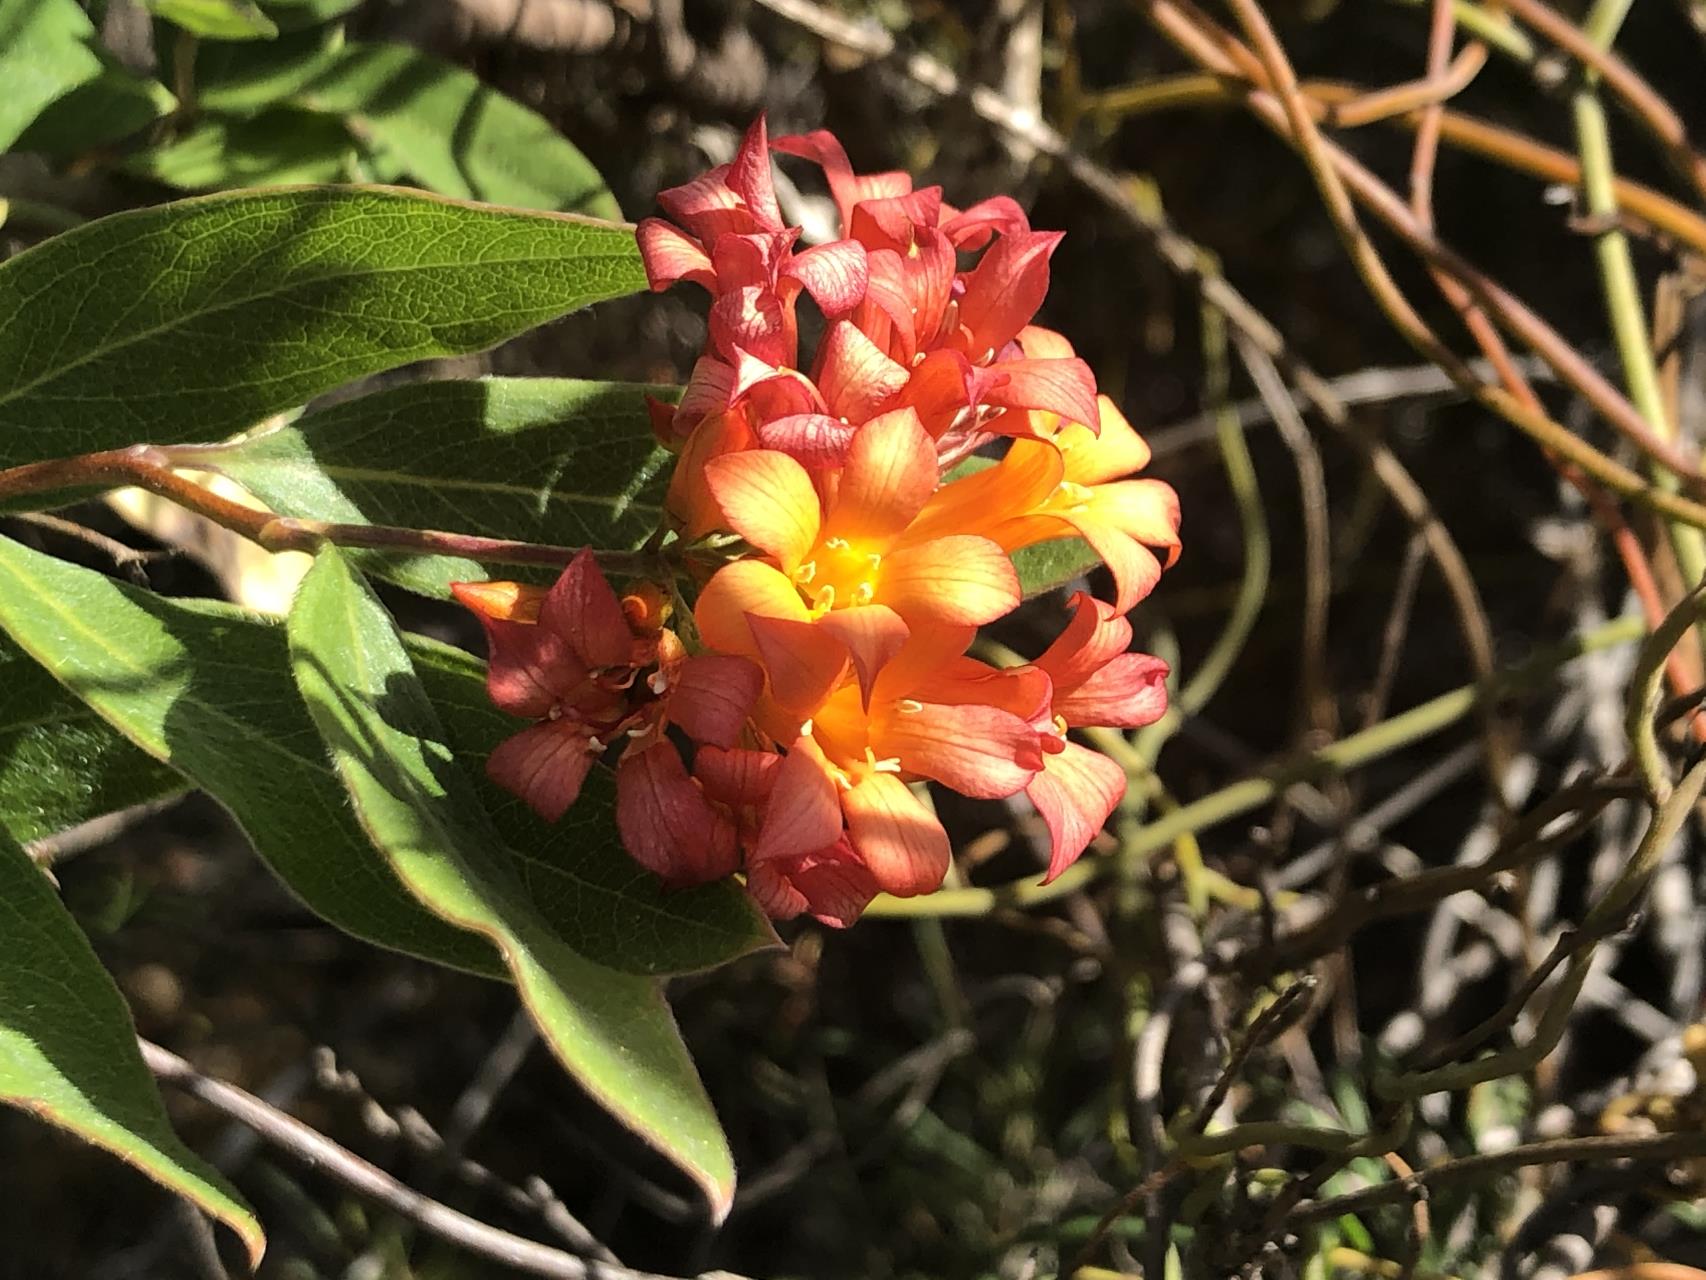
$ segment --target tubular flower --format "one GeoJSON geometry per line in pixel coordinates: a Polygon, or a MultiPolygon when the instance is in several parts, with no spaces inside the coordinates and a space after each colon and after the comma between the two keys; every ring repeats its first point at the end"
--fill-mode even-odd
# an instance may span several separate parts
{"type": "Polygon", "coordinates": [[[1165,662],[1132,651],[1125,617],[1179,553],[1177,497],[1162,481],[1137,477],[1150,451],[1063,336],[1034,324],[1060,234],[1034,230],[1016,202],[1000,196],[959,212],[902,172],[856,175],[839,143],[824,131],[770,141],[760,118],[729,163],[658,197],[664,216],[644,220],[635,233],[654,290],[687,280],[710,293],[708,339],[676,406],[650,405],[658,438],[676,454],[659,545],[691,572],[673,585],[693,598],[691,629],[672,631],[662,589],[642,582],[620,597],[583,552],[548,591],[511,583],[457,584],[456,596],[479,616],[490,638],[490,694],[501,708],[535,721],[492,753],[490,775],[552,821],[569,808],[592,768],[615,767],[617,830],[635,859],[674,886],[740,873],[754,902],[776,919],[808,914],[837,928],[852,923],[878,893],[911,896],[937,889],[951,865],[951,842],[925,794],[932,785],[984,800],[1028,795],[1051,832],[1050,880],[1082,854],[1124,795],[1124,770],[1070,737],[1074,729],[1141,727],[1165,713],[1165,662]],[[1075,594],[1068,624],[1035,662],[1002,670],[968,655],[978,629],[1019,607],[1023,592],[1010,553],[1038,541],[1082,537],[1113,573],[1113,603],[1075,594]],[[805,250],[783,218],[769,169],[771,149],[817,164],[840,214],[840,238],[805,250]],[[815,351],[801,353],[796,308],[804,294],[825,319],[815,351]]]}
{"type": "Polygon", "coordinates": [[[489,777],[553,822],[575,802],[590,770],[618,744],[617,821],[626,846],[636,858],[671,884],[699,883],[727,876],[739,865],[733,828],[692,783],[665,728],[673,724],[692,741],[728,746],[738,740],[761,688],[762,673],[747,659],[727,654],[686,654],[676,633],[664,628],[660,593],[648,584],[619,599],[588,551],[579,552],[548,592],[514,583],[452,584],[453,594],[480,619],[489,641],[488,692],[499,709],[538,722],[499,744],[487,762],[489,777]]]}

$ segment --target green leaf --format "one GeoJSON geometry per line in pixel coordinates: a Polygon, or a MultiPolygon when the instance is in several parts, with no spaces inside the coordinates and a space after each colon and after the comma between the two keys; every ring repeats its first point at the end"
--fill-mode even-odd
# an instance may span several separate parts
{"type": "Polygon", "coordinates": [[[392,153],[399,167],[425,186],[446,195],[527,208],[566,210],[619,219],[621,212],[602,179],[585,157],[542,116],[492,89],[469,72],[404,45],[360,44],[347,47],[328,69],[301,89],[301,101],[312,108],[351,116],[354,127],[377,151],[392,153]]]}
{"type": "MultiPolygon", "coordinates": [[[[355,822],[293,684],[283,628],[230,606],[204,601],[171,601],[0,539],[0,625],[93,711],[149,756],[169,763],[233,812],[273,871],[313,910],[342,929],[381,945],[478,973],[502,973],[493,955],[479,939],[447,928],[405,891],[355,822]]],[[[494,745],[523,726],[489,704],[482,663],[459,651],[416,638],[412,642],[422,677],[452,734],[454,744],[515,851],[518,872],[536,895],[540,911],[592,960],[625,971],[660,974],[710,968],[775,940],[744,894],[728,883],[667,894],[621,850],[614,836],[608,774],[589,782],[586,801],[559,825],[547,825],[485,780],[482,764],[494,745]]],[[[65,766],[77,765],[67,746],[65,766]]]]}
{"type": "Polygon", "coordinates": [[[0,264],[0,466],[130,444],[221,438],[355,378],[423,358],[475,351],[588,303],[642,289],[645,280],[631,228],[564,215],[486,208],[386,187],[233,192],[123,213],[69,231],[0,264]]]}
{"type": "Polygon", "coordinates": [[[185,790],[184,779],[122,737],[9,640],[0,635],[0,826],[24,843],[63,830],[100,815],[185,790]]]}
{"type": "Polygon", "coordinates": [[[246,831],[260,855],[307,906],[338,927],[371,942],[473,972],[497,973],[491,951],[478,938],[447,925],[417,904],[355,824],[288,673],[282,631],[227,612],[195,610],[0,539],[0,627],[88,706],[147,754],[174,767],[226,807],[246,831]]]}
{"type": "Polygon", "coordinates": [[[208,117],[177,138],[128,156],[122,167],[131,174],[185,190],[205,190],[250,185],[333,182],[347,179],[354,174],[358,159],[357,148],[340,120],[330,115],[288,107],[276,108],[247,119],[208,117]]]}
{"type": "Polygon", "coordinates": [[[378,600],[335,549],[327,548],[304,581],[288,623],[292,663],[300,687],[365,828],[415,894],[450,921],[485,934],[501,951],[532,1016],[563,1065],[608,1109],[702,1186],[718,1219],[725,1215],[733,1194],[734,1170],[726,1142],[655,981],[619,973],[588,962],[550,928],[528,901],[504,854],[501,838],[461,768],[397,632],[378,600]]]}
{"type": "MultiPolygon", "coordinates": [[[[493,379],[418,383],[379,391],[205,452],[206,464],[228,475],[281,515],[348,523],[368,523],[445,530],[550,544],[620,549],[637,547],[658,525],[670,454],[657,446],[645,405],[647,393],[673,400],[677,388],[558,379],[493,379]]],[[[362,568],[427,594],[446,595],[449,582],[492,576],[474,561],[446,556],[374,555],[357,557],[362,568]]]]}
{"type": "Polygon", "coordinates": [[[0,103],[0,151],[8,149],[45,107],[81,84],[101,76],[104,66],[96,51],[95,28],[74,0],[0,0],[0,103]]]}
{"type": "Polygon", "coordinates": [[[330,21],[351,12],[360,4],[362,0],[261,0],[261,6],[283,31],[288,32],[330,21]]]}
{"type": "MultiPolygon", "coordinates": [[[[196,50],[193,71],[198,107],[211,113],[247,115],[284,101],[336,64],[344,44],[341,30],[334,26],[286,32],[273,42],[210,43],[196,50]]],[[[275,10],[282,23],[290,23],[287,14],[275,10]]]]}
{"type": "Polygon", "coordinates": [[[1076,537],[1067,537],[1034,544],[1014,552],[1011,557],[1017,571],[1024,597],[1028,599],[1059,587],[1093,569],[1101,563],[1099,556],[1086,542],[1076,537]]]}
{"type": "Polygon", "coordinates": [[[74,88],[47,106],[15,141],[14,150],[41,153],[58,158],[76,157],[130,137],[177,107],[176,98],[159,81],[140,78],[102,56],[106,64],[100,74],[74,88]]]}
{"type": "Polygon", "coordinates": [[[146,0],[146,6],[151,12],[195,36],[205,39],[240,41],[271,39],[279,34],[278,26],[251,0],[146,0]]]}
{"type": "Polygon", "coordinates": [[[173,1132],[150,1074],[141,1058],[127,1006],[78,927],[45,878],[11,837],[0,831],[0,1102],[14,1105],[107,1150],[230,1227],[242,1238],[252,1266],[260,1263],[266,1241],[258,1220],[221,1176],[186,1148],[173,1132]]]}
{"type": "Polygon", "coordinates": [[[597,768],[588,778],[574,807],[558,823],[545,823],[522,802],[489,781],[483,767],[493,748],[525,725],[494,707],[485,688],[485,665],[462,651],[411,635],[405,639],[417,671],[446,730],[457,759],[474,782],[533,904],[554,930],[588,958],[623,971],[665,975],[709,968],[778,942],[775,933],[747,895],[728,882],[667,892],[622,849],[614,826],[614,774],[597,768]]]}
{"type": "MultiPolygon", "coordinates": [[[[1011,557],[1018,575],[1024,598],[1029,599],[1060,587],[1101,564],[1100,558],[1090,545],[1077,537],[1065,537],[1031,545],[1012,553],[1011,557]]],[[[963,460],[943,478],[947,481],[958,479],[995,465],[996,459],[975,455],[963,460]]]]}

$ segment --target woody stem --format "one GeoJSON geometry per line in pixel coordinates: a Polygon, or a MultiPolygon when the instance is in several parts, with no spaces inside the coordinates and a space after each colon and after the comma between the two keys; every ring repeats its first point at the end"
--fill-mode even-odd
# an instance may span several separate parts
{"type": "MultiPolygon", "coordinates": [[[[0,472],[0,504],[37,493],[93,488],[139,487],[171,501],[271,551],[313,551],[323,544],[393,553],[450,555],[490,563],[562,567],[584,548],[493,538],[472,534],[382,525],[342,523],[277,516],[217,494],[172,469],[170,454],[156,446],[139,446],[23,465],[0,472]]],[[[607,573],[668,577],[667,554],[658,549],[640,552],[598,549],[598,560],[607,573]]]]}

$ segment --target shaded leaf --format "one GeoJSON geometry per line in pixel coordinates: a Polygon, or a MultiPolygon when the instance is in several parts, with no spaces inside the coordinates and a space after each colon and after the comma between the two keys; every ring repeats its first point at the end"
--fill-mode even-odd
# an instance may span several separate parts
{"type": "Polygon", "coordinates": [[[354,378],[426,357],[475,351],[588,303],[644,288],[644,276],[630,229],[564,215],[485,208],[390,188],[333,188],[232,193],[122,213],[57,236],[0,265],[0,434],[0,466],[124,445],[223,437],[354,378]]]}
{"type": "MultiPolygon", "coordinates": [[[[1079,537],[1070,536],[1051,540],[1020,549],[1011,555],[1020,583],[1024,598],[1028,599],[1058,588],[1095,568],[1101,561],[1093,549],[1079,537]]],[[[949,482],[995,465],[995,458],[975,455],[963,460],[942,478],[949,482]]]]}
{"type": "Polygon", "coordinates": [[[103,71],[97,76],[82,83],[48,105],[17,138],[14,150],[38,152],[57,157],[74,157],[132,136],[178,106],[175,97],[159,81],[141,78],[115,64],[102,53],[103,71]]]}
{"type": "Polygon", "coordinates": [[[1011,555],[1018,574],[1023,594],[1027,599],[1060,587],[1100,565],[1100,558],[1088,544],[1076,536],[1050,540],[1020,549],[1011,555]]]}
{"type": "Polygon", "coordinates": [[[579,150],[540,115],[487,86],[470,72],[404,45],[355,44],[347,47],[322,73],[301,87],[300,101],[315,109],[351,116],[358,131],[376,151],[390,153],[398,167],[423,185],[446,195],[528,208],[566,210],[619,219],[621,212],[601,177],[579,150]]]}
{"type": "MultiPolygon", "coordinates": [[[[227,605],[204,601],[171,601],[0,539],[0,625],[106,722],[150,756],[169,763],[233,812],[273,871],[313,910],[347,932],[384,946],[482,974],[502,972],[488,948],[473,936],[449,929],[407,894],[355,822],[291,678],[283,627],[227,605]]],[[[732,884],[667,895],[622,852],[614,836],[608,777],[590,784],[586,803],[560,825],[547,825],[486,782],[481,772],[478,785],[516,851],[518,873],[537,895],[541,912],[591,958],[617,969],[660,974],[708,968],[773,941],[767,926],[732,884]]],[[[412,639],[422,676],[471,772],[479,772],[493,745],[522,725],[489,705],[482,662],[449,647],[412,639]]]]}
{"type": "MultiPolygon", "coordinates": [[[[263,43],[211,43],[196,50],[193,67],[199,107],[205,111],[223,114],[248,115],[283,102],[334,65],[343,50],[342,32],[335,27],[286,31],[278,39],[263,43]]],[[[290,18],[286,10],[272,9],[284,27],[290,27],[290,18]]]]}
{"type": "Polygon", "coordinates": [[[77,86],[101,76],[104,66],[96,51],[95,28],[75,0],[0,0],[0,110],[0,150],[8,149],[45,107],[77,86]]]}
{"type": "Polygon", "coordinates": [[[411,635],[406,640],[411,658],[445,729],[454,753],[475,786],[506,847],[513,868],[536,908],[555,931],[588,957],[624,971],[666,974],[709,968],[777,942],[773,929],[747,896],[730,881],[667,892],[622,849],[614,825],[614,774],[598,767],[589,776],[575,805],[557,823],[546,823],[518,799],[489,781],[483,767],[494,746],[526,725],[493,706],[485,688],[485,665],[462,651],[411,635]]]}
{"type": "Polygon", "coordinates": [[[253,0],[146,0],[146,7],[157,16],[196,36],[206,39],[238,41],[271,39],[278,34],[278,27],[253,0]]]}
{"type": "MultiPolygon", "coordinates": [[[[637,547],[658,525],[670,454],[657,446],[644,405],[647,392],[671,400],[678,389],[560,379],[492,379],[417,383],[375,392],[206,452],[206,464],[231,477],[279,514],[337,522],[400,525],[562,545],[618,549],[637,547]]],[[[446,556],[375,555],[358,557],[363,568],[423,593],[445,596],[448,582],[493,576],[474,561],[446,556]]]]}
{"type": "Polygon", "coordinates": [[[248,119],[206,118],[178,137],[127,157],[123,168],[135,175],[185,190],[204,190],[249,185],[334,182],[352,177],[358,152],[345,127],[336,117],[299,109],[277,108],[248,119]]]}
{"type": "Polygon", "coordinates": [[[45,878],[11,837],[0,831],[0,1101],[17,1106],[116,1155],[233,1229],[242,1239],[252,1265],[258,1264],[267,1243],[257,1219],[222,1177],[185,1147],[173,1132],[150,1073],[141,1059],[128,1009],[85,938],[45,878]]]}
{"type": "Polygon", "coordinates": [[[68,828],[97,816],[185,790],[183,778],[122,737],[9,640],[0,636],[0,827],[25,843],[68,828]]]}
{"type": "Polygon", "coordinates": [[[102,718],[150,756],[168,763],[223,804],[243,827],[262,857],[307,906],[341,929],[377,944],[475,972],[497,971],[489,949],[476,937],[451,927],[419,907],[356,826],[287,670],[282,631],[229,612],[201,612],[0,539],[0,627],[102,718]]]}
{"type": "Polygon", "coordinates": [[[500,950],[537,1025],[563,1065],[609,1110],[701,1185],[720,1220],[734,1194],[732,1156],[655,981],[617,973],[588,962],[552,930],[530,905],[503,852],[501,838],[460,766],[390,617],[340,554],[328,547],[305,580],[288,623],[292,664],[300,687],[365,828],[419,898],[455,924],[484,933],[500,950]]]}

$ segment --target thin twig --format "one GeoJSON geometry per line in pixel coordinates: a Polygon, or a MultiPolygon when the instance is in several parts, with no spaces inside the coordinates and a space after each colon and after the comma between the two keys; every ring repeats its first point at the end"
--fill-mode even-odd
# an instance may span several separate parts
{"type": "MultiPolygon", "coordinates": [[[[581,1257],[506,1232],[428,1198],[298,1120],[233,1085],[201,1074],[184,1059],[145,1039],[139,1042],[144,1060],[157,1078],[172,1084],[230,1118],[247,1125],[278,1149],[324,1172],[349,1189],[380,1204],[425,1231],[477,1255],[530,1274],[569,1280],[669,1280],[660,1276],[581,1257]]],[[[734,1280],[721,1272],[707,1274],[734,1280]]]]}

